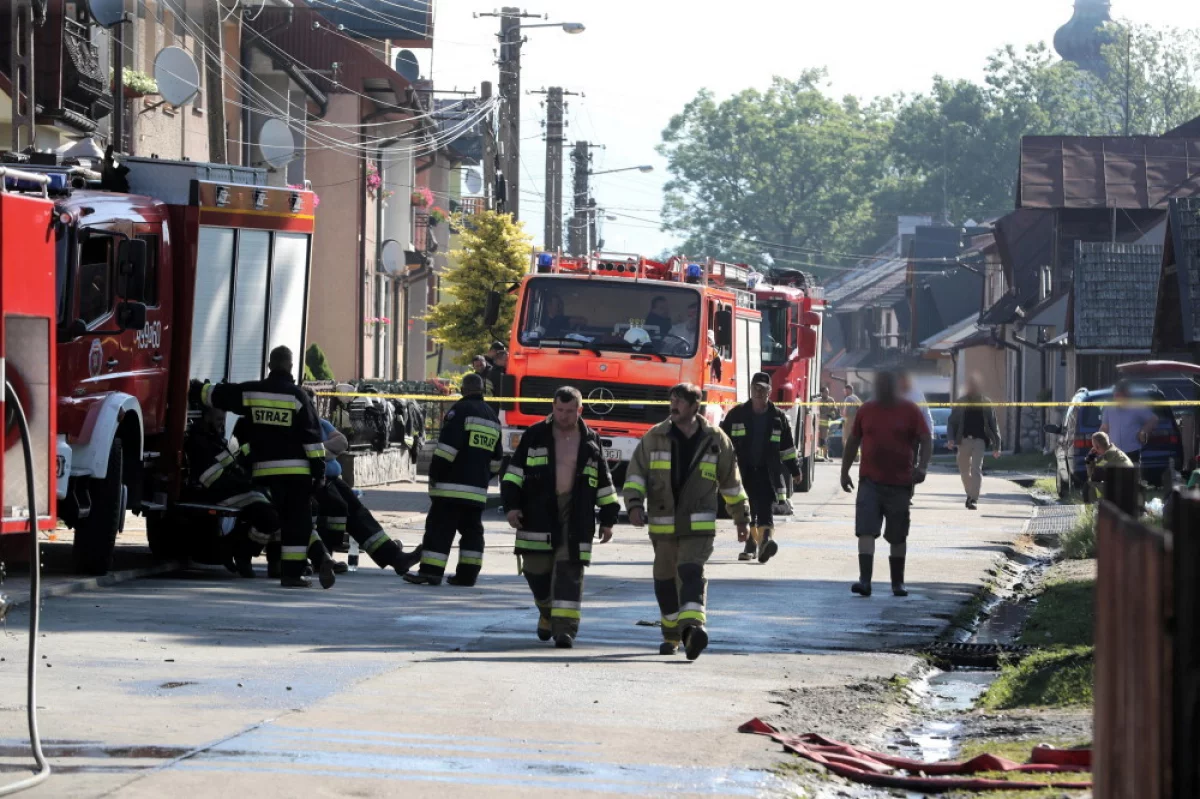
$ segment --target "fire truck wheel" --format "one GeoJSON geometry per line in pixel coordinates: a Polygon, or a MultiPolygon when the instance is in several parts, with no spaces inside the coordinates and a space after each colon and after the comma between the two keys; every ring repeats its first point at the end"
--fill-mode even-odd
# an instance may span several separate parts
{"type": "Polygon", "coordinates": [[[123,460],[122,443],[119,438],[114,440],[110,451],[106,479],[89,479],[88,488],[92,510],[87,517],[79,521],[75,531],[73,550],[74,565],[77,572],[90,575],[105,575],[111,568],[117,533],[122,525],[125,508],[125,488],[123,484],[123,460]]]}
{"type": "Polygon", "coordinates": [[[164,513],[156,513],[146,516],[147,538],[152,555],[157,559],[166,561],[186,559],[188,555],[187,538],[188,529],[184,521],[164,513]]]}
{"type": "Polygon", "coordinates": [[[814,479],[815,459],[811,456],[802,459],[800,467],[801,471],[801,479],[797,489],[799,492],[804,493],[811,491],[814,479]]]}

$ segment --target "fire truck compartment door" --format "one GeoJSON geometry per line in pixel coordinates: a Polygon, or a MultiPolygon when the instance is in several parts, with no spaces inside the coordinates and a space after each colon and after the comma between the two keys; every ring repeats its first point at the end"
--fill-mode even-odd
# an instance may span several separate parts
{"type": "Polygon", "coordinates": [[[236,234],[234,230],[226,228],[200,227],[198,239],[199,260],[196,270],[189,378],[217,382],[225,379],[228,353],[230,306],[233,284],[233,264],[236,234]]]}
{"type": "Polygon", "coordinates": [[[271,232],[244,229],[239,231],[233,307],[233,330],[229,366],[229,381],[236,383],[262,379],[266,357],[264,350],[268,305],[268,286],[271,246],[271,232]]]}
{"type": "Polygon", "coordinates": [[[277,233],[275,237],[274,254],[272,261],[270,316],[268,342],[268,351],[280,345],[288,346],[294,354],[297,368],[302,372],[303,366],[303,344],[310,235],[300,233],[277,233]]]}

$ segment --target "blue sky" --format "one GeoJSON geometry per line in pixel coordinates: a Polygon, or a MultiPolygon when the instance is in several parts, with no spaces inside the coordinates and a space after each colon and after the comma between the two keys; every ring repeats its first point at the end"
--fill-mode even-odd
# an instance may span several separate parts
{"type": "MultiPolygon", "coordinates": [[[[1071,17],[1074,0],[797,0],[769,2],[762,0],[544,0],[522,8],[550,15],[550,21],[584,23],[588,30],[572,37],[554,28],[529,30],[523,56],[523,88],[527,91],[557,85],[586,96],[569,98],[567,140],[584,139],[607,146],[595,153],[594,171],[650,163],[656,167],[654,174],[624,173],[594,178],[595,196],[618,220],[603,223],[607,249],[655,255],[677,240],[646,221],[659,219],[666,164],[654,151],[666,122],[703,87],[725,96],[748,87],[765,87],[773,75],[793,76],[810,67],[827,67],[833,91],[866,97],[927,89],[934,74],[977,79],[989,53],[1004,45],[1047,41],[1071,17]]],[[[436,0],[436,29],[431,71],[438,88],[477,89],[480,80],[497,80],[494,53],[498,20],[472,17],[473,12],[495,10],[477,0],[436,0]]],[[[542,240],[545,148],[540,136],[545,113],[538,94],[522,97],[522,218],[538,243],[542,240]]],[[[1141,22],[1200,28],[1200,4],[1194,0],[1113,0],[1113,16],[1141,22]]],[[[422,54],[429,72],[429,54],[422,54]]]]}

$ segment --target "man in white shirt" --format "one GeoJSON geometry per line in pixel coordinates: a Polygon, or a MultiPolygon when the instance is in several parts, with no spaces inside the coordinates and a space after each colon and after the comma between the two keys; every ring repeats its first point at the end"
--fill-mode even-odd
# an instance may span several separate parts
{"type": "MultiPolygon", "coordinates": [[[[905,371],[900,371],[897,376],[897,386],[902,398],[917,405],[925,422],[927,431],[932,437],[934,430],[934,426],[932,414],[923,391],[915,385],[909,373],[905,371]]],[[[912,491],[910,495],[910,505],[914,504],[911,496],[915,495],[915,484],[913,484],[912,491]]],[[[914,449],[914,464],[918,456],[918,451],[914,449]]]]}

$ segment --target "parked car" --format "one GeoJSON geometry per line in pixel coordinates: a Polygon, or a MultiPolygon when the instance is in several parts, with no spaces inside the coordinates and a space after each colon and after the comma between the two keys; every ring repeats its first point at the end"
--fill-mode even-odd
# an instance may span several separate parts
{"type": "MultiPolygon", "coordinates": [[[[1087,482],[1085,458],[1092,447],[1091,435],[1100,430],[1103,408],[1096,406],[1072,406],[1068,410],[1062,425],[1045,424],[1045,432],[1058,437],[1054,453],[1056,466],[1056,483],[1059,496],[1065,499],[1072,490],[1082,490],[1087,482]]],[[[1181,431],[1169,406],[1154,406],[1160,422],[1142,450],[1141,465],[1142,479],[1151,484],[1161,484],[1166,469],[1172,464],[1177,471],[1184,465],[1181,431]]],[[[1110,402],[1113,396],[1112,388],[1096,390],[1081,389],[1072,400],[1077,403],[1110,402]]],[[[1164,402],[1167,398],[1160,390],[1134,386],[1131,397],[1148,401],[1164,402]]]]}
{"type": "Polygon", "coordinates": [[[844,445],[843,428],[844,418],[831,421],[827,436],[827,447],[830,458],[841,458],[844,452],[844,445]]]}
{"type": "Polygon", "coordinates": [[[951,414],[951,409],[947,408],[931,408],[930,410],[934,424],[934,428],[932,432],[934,454],[941,454],[949,452],[947,433],[947,428],[948,420],[951,414]]]}
{"type": "Polygon", "coordinates": [[[1187,471],[1197,466],[1196,459],[1200,452],[1200,425],[1196,407],[1181,403],[1200,400],[1200,364],[1157,360],[1125,363],[1117,366],[1117,371],[1121,377],[1129,379],[1136,385],[1143,385],[1161,390],[1169,402],[1181,401],[1180,405],[1172,408],[1183,437],[1184,458],[1187,463],[1187,471]]]}

